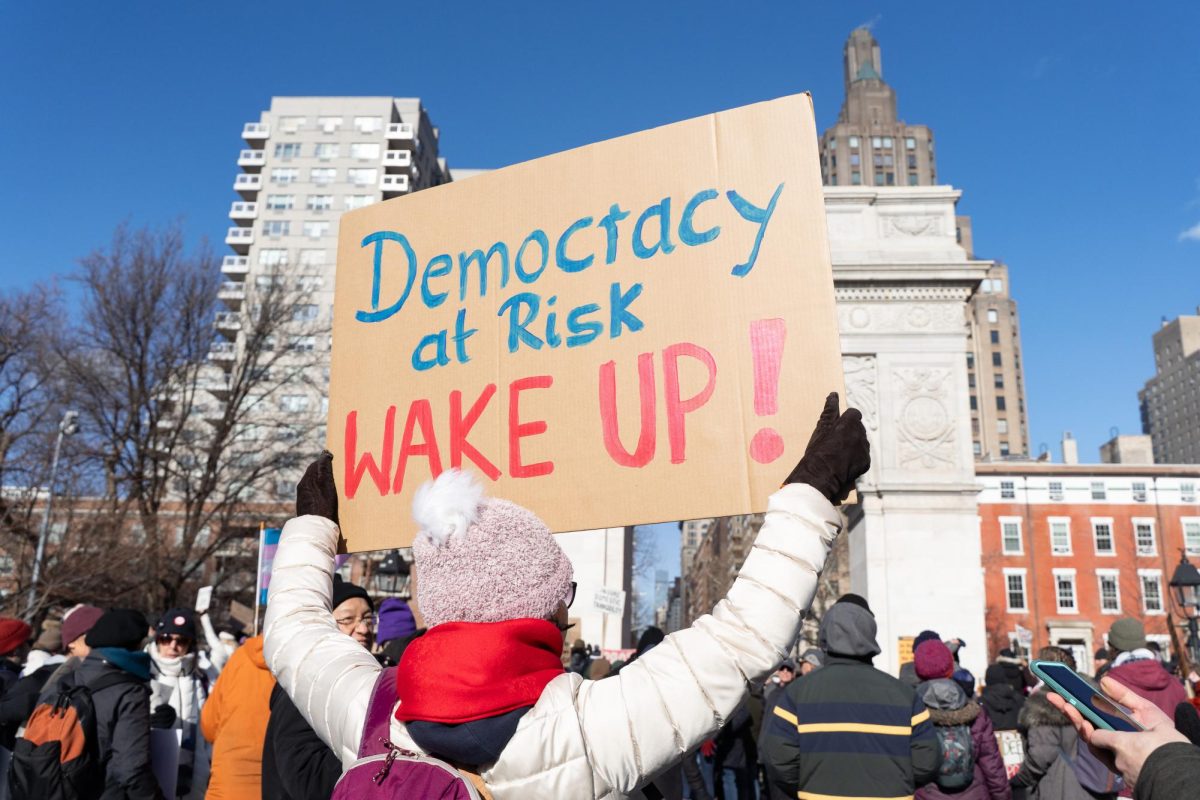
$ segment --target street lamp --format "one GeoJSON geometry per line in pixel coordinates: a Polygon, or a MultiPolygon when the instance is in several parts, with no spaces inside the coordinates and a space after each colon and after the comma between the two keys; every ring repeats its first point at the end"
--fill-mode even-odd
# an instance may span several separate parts
{"type": "Polygon", "coordinates": [[[78,412],[68,410],[64,414],[59,426],[53,453],[44,516],[38,538],[27,604],[26,616],[32,616],[36,603],[37,586],[39,581],[51,519],[53,498],[62,443],[65,436],[73,435],[78,429],[78,412]]]}
{"type": "Polygon", "coordinates": [[[1193,664],[1200,660],[1200,634],[1198,630],[1200,614],[1200,571],[1186,559],[1186,553],[1181,553],[1181,560],[1174,572],[1169,584],[1176,603],[1187,620],[1188,636],[1186,647],[1193,664]]]}

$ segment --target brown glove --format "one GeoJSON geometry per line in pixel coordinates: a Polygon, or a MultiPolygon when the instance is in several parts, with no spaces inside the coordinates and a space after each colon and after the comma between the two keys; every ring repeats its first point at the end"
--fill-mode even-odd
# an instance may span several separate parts
{"type": "Polygon", "coordinates": [[[854,487],[855,480],[870,468],[869,445],[859,410],[851,408],[839,415],[839,397],[834,391],[828,397],[803,457],[787,478],[785,484],[804,483],[814,487],[835,505],[840,504],[854,487]]]}
{"type": "Polygon", "coordinates": [[[309,465],[297,486],[296,516],[311,515],[323,516],[338,525],[338,496],[334,480],[332,466],[333,454],[326,450],[314,461],[309,465]]]}

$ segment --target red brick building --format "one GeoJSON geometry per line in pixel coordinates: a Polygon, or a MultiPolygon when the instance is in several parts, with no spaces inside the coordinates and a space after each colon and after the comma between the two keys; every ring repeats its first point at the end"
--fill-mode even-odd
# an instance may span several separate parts
{"type": "Polygon", "coordinates": [[[1073,650],[1082,670],[1090,672],[1094,650],[1105,645],[1108,628],[1115,619],[1129,615],[1143,620],[1149,637],[1170,648],[1167,613],[1172,610],[1168,583],[1183,551],[1195,562],[1200,562],[1200,467],[1192,465],[1071,465],[1018,462],[976,465],[981,486],[979,503],[989,660],[1004,646],[1031,652],[1053,643],[1073,650]]]}

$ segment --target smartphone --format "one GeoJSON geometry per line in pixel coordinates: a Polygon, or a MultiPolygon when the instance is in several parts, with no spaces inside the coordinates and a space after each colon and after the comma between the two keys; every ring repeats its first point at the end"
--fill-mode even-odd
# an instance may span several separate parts
{"type": "Polygon", "coordinates": [[[1030,667],[1032,672],[1047,684],[1050,689],[1061,696],[1095,726],[1101,729],[1124,732],[1137,732],[1145,729],[1133,719],[1132,711],[1113,700],[1091,679],[1074,671],[1064,663],[1053,661],[1034,661],[1030,667]]]}

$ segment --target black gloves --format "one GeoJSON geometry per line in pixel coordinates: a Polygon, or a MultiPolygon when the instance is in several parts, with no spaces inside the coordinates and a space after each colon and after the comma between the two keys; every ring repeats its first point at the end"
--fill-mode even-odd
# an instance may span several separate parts
{"type": "Polygon", "coordinates": [[[150,727],[154,729],[169,729],[173,727],[177,716],[174,708],[168,704],[162,704],[154,709],[150,716],[150,727]]]}
{"type": "Polygon", "coordinates": [[[828,394],[825,405],[802,459],[787,478],[784,484],[803,483],[813,486],[835,505],[840,504],[854,487],[855,480],[870,468],[869,446],[860,411],[851,408],[839,415],[838,393],[828,394]]]}
{"type": "Polygon", "coordinates": [[[311,515],[323,516],[338,525],[338,496],[333,476],[332,465],[333,456],[327,449],[313,462],[309,465],[297,486],[296,516],[311,515]]]}

